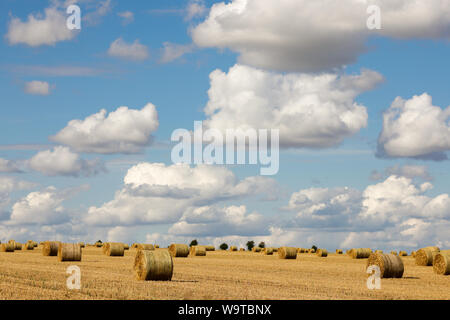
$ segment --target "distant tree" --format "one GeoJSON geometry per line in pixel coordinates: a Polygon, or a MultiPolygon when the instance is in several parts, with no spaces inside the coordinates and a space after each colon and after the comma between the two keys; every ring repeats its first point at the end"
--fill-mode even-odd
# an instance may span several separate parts
{"type": "Polygon", "coordinates": [[[246,245],[248,249],[248,251],[252,251],[252,250],[255,245],[254,241],[248,241],[246,245]]]}
{"type": "Polygon", "coordinates": [[[228,245],[225,243],[223,243],[218,247],[222,250],[227,250],[228,249],[228,245]]]}
{"type": "Polygon", "coordinates": [[[198,245],[198,241],[195,239],[193,240],[192,240],[189,246],[192,247],[193,246],[197,246],[198,245]]]}
{"type": "Polygon", "coordinates": [[[317,250],[318,249],[316,245],[313,245],[312,248],[312,250],[313,248],[316,252],[317,250]]]}
{"type": "Polygon", "coordinates": [[[97,243],[102,243],[102,241],[100,240],[98,240],[97,243]]]}
{"type": "Polygon", "coordinates": [[[264,247],[265,249],[265,242],[260,242],[258,246],[259,247],[263,249],[264,247]]]}

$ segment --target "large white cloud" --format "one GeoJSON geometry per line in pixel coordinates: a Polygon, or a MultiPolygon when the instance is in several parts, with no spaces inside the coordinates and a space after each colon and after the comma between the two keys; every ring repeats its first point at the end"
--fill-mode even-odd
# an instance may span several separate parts
{"type": "Polygon", "coordinates": [[[23,190],[29,189],[35,187],[36,184],[26,181],[16,179],[16,178],[0,176],[0,221],[8,219],[10,215],[9,209],[11,202],[10,194],[13,192],[23,190]]]}
{"type": "Polygon", "coordinates": [[[380,156],[422,158],[427,159],[440,160],[447,159],[446,152],[450,150],[450,105],[446,109],[442,109],[432,104],[432,97],[426,93],[407,100],[397,97],[389,108],[383,115],[383,128],[378,140],[378,152],[380,156]]]}
{"type": "Polygon", "coordinates": [[[310,72],[328,70],[355,62],[360,55],[367,51],[366,44],[368,37],[372,35],[405,39],[420,38],[433,39],[450,37],[450,0],[411,1],[407,0],[312,0],[234,0],[228,3],[222,2],[213,5],[206,20],[192,29],[191,34],[194,43],[201,47],[228,48],[239,54],[239,62],[256,67],[273,70],[310,72]],[[368,30],[367,25],[368,15],[367,10],[373,3],[381,8],[382,28],[379,30],[368,30]]]}
{"type": "Polygon", "coordinates": [[[146,60],[149,57],[148,48],[140,43],[139,40],[136,40],[132,43],[126,43],[121,37],[112,42],[108,50],[108,55],[115,57],[129,60],[140,61],[146,60]]]}
{"type": "Polygon", "coordinates": [[[51,186],[41,191],[32,192],[17,202],[13,205],[10,220],[7,224],[15,225],[19,224],[24,225],[30,224],[49,225],[61,224],[70,221],[71,217],[69,211],[63,206],[63,202],[74,196],[81,191],[85,190],[89,187],[85,185],[75,188],[70,188],[62,190],[59,190],[51,186]]]}
{"type": "Polygon", "coordinates": [[[265,71],[242,65],[235,65],[226,73],[216,70],[210,74],[211,87],[208,92],[209,100],[204,110],[208,118],[204,123],[206,127],[220,130],[224,132],[230,128],[245,130],[249,128],[262,129],[280,129],[280,145],[286,147],[304,147],[321,148],[334,146],[340,143],[343,139],[356,133],[367,125],[367,111],[365,107],[354,100],[358,95],[373,88],[384,79],[378,72],[363,70],[360,75],[350,75],[324,74],[318,75],[296,74],[279,74],[265,71]]]}
{"type": "Polygon", "coordinates": [[[8,26],[8,31],[6,37],[11,45],[24,44],[34,47],[45,45],[53,45],[61,41],[70,40],[77,35],[77,30],[69,30],[66,25],[67,15],[62,11],[54,7],[45,9],[44,16],[30,14],[27,21],[23,21],[18,18],[12,18],[8,26]]]}
{"type": "Polygon", "coordinates": [[[74,153],[67,147],[58,146],[51,150],[41,151],[30,159],[28,162],[28,166],[33,170],[37,171],[45,175],[52,176],[56,176],[60,175],[65,176],[72,176],[76,177],[81,176],[90,176],[95,175],[106,170],[103,163],[99,159],[87,160],[82,159],[78,154],[74,153]]]}
{"type": "Polygon", "coordinates": [[[150,103],[140,110],[136,110],[123,106],[112,112],[107,115],[107,111],[103,109],[98,113],[89,116],[83,120],[73,120],[69,122],[67,126],[50,139],[57,142],[70,146],[75,151],[82,152],[108,154],[119,153],[138,153],[152,142],[152,133],[157,130],[159,124],[157,112],[155,106],[150,103]]]}
{"type": "Polygon", "coordinates": [[[221,201],[238,199],[254,195],[272,195],[277,193],[275,181],[264,177],[249,177],[239,181],[232,172],[223,167],[202,165],[192,168],[187,165],[181,164],[168,166],[160,163],[141,163],[129,169],[124,179],[125,187],[116,193],[114,199],[104,204],[100,207],[90,207],[85,220],[88,224],[109,226],[116,225],[129,226],[141,224],[159,224],[176,223],[182,218],[183,214],[198,207],[214,205],[221,201]]]}

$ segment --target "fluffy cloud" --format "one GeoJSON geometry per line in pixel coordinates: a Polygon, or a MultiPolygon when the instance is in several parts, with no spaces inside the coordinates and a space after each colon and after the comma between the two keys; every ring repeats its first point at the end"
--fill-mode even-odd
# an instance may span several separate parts
{"type": "Polygon", "coordinates": [[[160,59],[160,63],[168,63],[177,59],[183,56],[184,54],[192,52],[194,48],[191,44],[186,45],[182,45],[168,42],[164,42],[162,51],[162,55],[160,59]]]}
{"type": "Polygon", "coordinates": [[[124,179],[124,188],[116,193],[115,198],[99,207],[91,207],[85,220],[88,224],[109,226],[114,225],[130,226],[140,224],[157,224],[176,223],[182,218],[183,214],[198,207],[213,205],[221,201],[239,199],[255,195],[271,195],[276,194],[276,184],[274,180],[262,177],[250,177],[239,181],[232,172],[223,167],[200,165],[193,168],[181,164],[168,166],[160,163],[141,163],[129,169],[124,179]]]}
{"type": "Polygon", "coordinates": [[[108,55],[119,58],[128,60],[141,61],[145,60],[149,57],[148,48],[144,45],[143,45],[137,40],[130,44],[125,42],[121,37],[112,42],[108,50],[108,55]]]}
{"type": "Polygon", "coordinates": [[[335,74],[310,75],[304,74],[289,74],[285,75],[264,71],[241,65],[234,65],[227,74],[219,70],[213,71],[210,75],[211,86],[208,92],[209,100],[204,111],[209,118],[203,123],[206,127],[220,130],[224,132],[229,128],[241,129],[245,130],[249,128],[262,129],[280,129],[280,145],[286,147],[304,147],[321,148],[335,146],[367,125],[367,109],[353,100],[358,95],[373,88],[384,79],[376,72],[364,69],[360,75],[347,75],[339,76],[335,74]]]}
{"type": "Polygon", "coordinates": [[[169,229],[169,234],[185,236],[202,236],[217,237],[234,235],[241,236],[249,236],[269,234],[268,229],[269,226],[263,216],[255,212],[248,214],[246,206],[232,206],[223,208],[219,208],[210,206],[206,206],[188,210],[183,214],[182,218],[169,229]]]}
{"type": "Polygon", "coordinates": [[[450,4],[448,0],[436,0],[420,1],[400,0],[396,1],[386,0],[347,0],[343,1],[331,0],[282,0],[278,1],[266,0],[234,0],[228,3],[222,2],[213,5],[206,20],[191,30],[191,35],[195,44],[202,47],[228,48],[239,54],[239,62],[260,68],[283,71],[298,71],[307,72],[328,70],[355,62],[359,56],[367,50],[366,43],[369,36],[374,35],[402,39],[423,38],[427,39],[450,38],[450,4]],[[372,3],[381,7],[382,21],[382,30],[369,30],[366,23],[368,19],[367,9],[372,3]]]}
{"type": "Polygon", "coordinates": [[[24,89],[25,93],[35,95],[41,95],[45,96],[50,94],[50,86],[48,82],[42,81],[31,81],[26,83],[24,89]]]}
{"type": "Polygon", "coordinates": [[[11,45],[24,44],[34,47],[45,45],[53,45],[61,41],[70,40],[76,36],[77,32],[70,30],[66,27],[66,21],[67,17],[64,12],[52,7],[45,9],[44,17],[30,14],[28,17],[28,21],[22,22],[22,20],[18,18],[12,18],[8,26],[8,31],[6,37],[11,45]]]}
{"type": "Polygon", "coordinates": [[[204,3],[204,0],[190,0],[186,9],[186,13],[185,20],[191,20],[195,18],[201,17],[205,15],[207,11],[207,9],[204,3]]]}
{"type": "Polygon", "coordinates": [[[400,166],[397,165],[386,168],[384,174],[373,170],[371,177],[372,180],[379,180],[384,179],[392,175],[401,176],[412,179],[419,178],[425,180],[434,180],[430,175],[426,166],[418,165],[406,165],[400,166]]]}
{"type": "Polygon", "coordinates": [[[124,153],[137,153],[150,144],[152,140],[151,134],[157,130],[159,123],[156,109],[154,105],[150,103],[140,110],[127,109],[128,107],[120,107],[107,115],[107,111],[103,109],[98,113],[90,116],[83,120],[71,120],[66,127],[50,139],[59,143],[67,145],[77,152],[99,153],[103,154],[124,153]]]}
{"type": "Polygon", "coordinates": [[[106,170],[103,163],[99,159],[87,160],[82,159],[78,154],[71,152],[69,148],[60,146],[58,146],[51,150],[41,151],[28,161],[28,165],[31,169],[39,172],[45,175],[52,176],[56,176],[60,175],[65,176],[72,176],[76,177],[81,176],[90,176],[95,175],[106,170]]]}
{"type": "Polygon", "coordinates": [[[16,162],[14,161],[9,160],[1,158],[0,159],[0,172],[9,173],[16,172],[21,172],[16,162]]]}
{"type": "Polygon", "coordinates": [[[378,140],[378,155],[392,157],[406,157],[439,160],[447,159],[446,152],[450,150],[450,125],[448,121],[450,116],[450,106],[444,110],[432,104],[432,97],[425,93],[420,96],[415,96],[408,100],[397,97],[389,108],[383,115],[383,128],[378,140]]]}
{"type": "Polygon", "coordinates": [[[30,182],[24,181],[9,177],[4,177],[0,176],[0,221],[8,219],[10,215],[9,208],[11,202],[10,195],[11,192],[29,189],[34,187],[36,185],[30,182]]]}
{"type": "Polygon", "coordinates": [[[70,221],[70,212],[63,207],[63,202],[72,197],[81,191],[86,190],[89,186],[84,186],[62,190],[58,190],[54,187],[51,186],[42,191],[31,192],[25,197],[20,200],[13,205],[10,220],[8,223],[12,225],[19,224],[24,225],[29,224],[50,225],[61,224],[70,221]]]}

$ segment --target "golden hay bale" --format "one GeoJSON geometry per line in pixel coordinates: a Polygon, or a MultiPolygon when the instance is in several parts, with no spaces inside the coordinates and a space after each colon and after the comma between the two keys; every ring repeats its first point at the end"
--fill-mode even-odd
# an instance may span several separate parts
{"type": "Polygon", "coordinates": [[[382,254],[383,252],[383,250],[375,250],[375,253],[378,253],[382,254]]]}
{"type": "Polygon", "coordinates": [[[369,248],[355,248],[357,249],[352,249],[352,258],[355,259],[365,259],[369,257],[372,252],[373,251],[369,248]]]}
{"type": "Polygon", "coordinates": [[[259,247],[253,247],[252,250],[254,252],[261,252],[261,248],[259,247]]]}
{"type": "Polygon", "coordinates": [[[124,256],[124,247],[123,243],[108,243],[106,247],[107,247],[107,249],[105,253],[108,256],[124,256]]]}
{"type": "Polygon", "coordinates": [[[372,266],[370,265],[375,265],[379,267],[381,272],[381,278],[402,278],[404,271],[404,265],[402,260],[399,256],[391,254],[373,253],[369,257],[367,263],[367,267],[372,266]]]}
{"type": "Polygon", "coordinates": [[[237,251],[238,250],[236,246],[230,246],[229,251],[237,251]]]}
{"type": "Polygon", "coordinates": [[[297,255],[297,251],[296,248],[292,247],[280,247],[278,251],[278,257],[281,259],[296,259],[297,255]]]}
{"type": "Polygon", "coordinates": [[[316,253],[317,256],[322,257],[327,257],[328,255],[328,251],[325,249],[318,249],[316,253]]]}
{"type": "Polygon", "coordinates": [[[343,254],[343,250],[341,249],[336,249],[336,254],[343,254]]]}
{"type": "Polygon", "coordinates": [[[33,245],[35,248],[38,247],[38,243],[33,241],[33,245]]]}
{"type": "Polygon", "coordinates": [[[154,246],[155,248],[159,248],[160,246],[156,244],[154,246]]]}
{"type": "Polygon", "coordinates": [[[62,242],[56,241],[45,241],[43,245],[42,252],[43,256],[57,256],[59,247],[61,243],[62,242]]]}
{"type": "Polygon", "coordinates": [[[1,244],[0,245],[0,252],[14,252],[15,248],[14,244],[12,243],[3,243],[1,244]]]}
{"type": "Polygon", "coordinates": [[[171,254],[167,251],[163,250],[154,251],[144,250],[138,250],[136,254],[134,264],[134,268],[136,279],[141,280],[168,281],[172,280],[173,270],[173,262],[171,254]]]}
{"type": "Polygon", "coordinates": [[[298,248],[297,251],[299,253],[305,253],[307,249],[303,248],[298,248]]]}
{"type": "Polygon", "coordinates": [[[189,256],[206,256],[206,248],[202,246],[191,246],[189,252],[189,256]]]}
{"type": "Polygon", "coordinates": [[[353,248],[346,251],[346,253],[347,255],[352,256],[353,251],[354,249],[353,248]]]}
{"type": "Polygon", "coordinates": [[[433,269],[435,273],[442,275],[450,275],[450,250],[443,250],[435,255],[433,262],[433,269]]]}
{"type": "Polygon", "coordinates": [[[399,256],[408,256],[407,252],[405,251],[400,251],[399,254],[399,256]]]}
{"type": "Polygon", "coordinates": [[[100,242],[96,242],[95,245],[95,247],[102,247],[103,245],[104,244],[100,242]]]}
{"type": "Polygon", "coordinates": [[[171,244],[169,247],[169,252],[172,256],[173,257],[187,257],[189,254],[189,249],[188,245],[184,244],[171,244]]]}
{"type": "Polygon", "coordinates": [[[277,252],[278,252],[278,248],[274,248],[276,247],[272,248],[274,253],[277,252]]]}
{"type": "Polygon", "coordinates": [[[439,253],[440,249],[437,247],[426,247],[421,249],[420,249],[416,252],[415,259],[416,265],[423,266],[431,266],[433,262],[433,253],[435,254],[439,253]]]}
{"type": "Polygon", "coordinates": [[[397,255],[398,255],[397,251],[391,251],[390,254],[397,255]]]}
{"type": "Polygon", "coordinates": [[[314,254],[315,252],[316,254],[316,249],[311,248],[310,251],[310,253],[314,254]]]}
{"type": "Polygon", "coordinates": [[[265,248],[264,254],[267,255],[273,255],[274,250],[273,249],[272,247],[268,247],[270,248],[265,248]]]}
{"type": "Polygon", "coordinates": [[[61,243],[58,248],[58,261],[62,262],[63,261],[81,261],[82,252],[81,247],[79,244],[67,243],[61,243]]]}
{"type": "Polygon", "coordinates": [[[81,248],[85,248],[85,246],[86,246],[84,242],[79,242],[81,248]]]}
{"type": "Polygon", "coordinates": [[[14,250],[21,250],[22,248],[22,244],[17,242],[14,240],[9,240],[8,243],[13,245],[14,246],[14,250]]]}
{"type": "Polygon", "coordinates": [[[245,248],[240,248],[239,251],[241,252],[245,251],[245,248]]]}
{"type": "Polygon", "coordinates": [[[150,244],[137,244],[136,247],[136,249],[141,250],[155,250],[155,249],[154,245],[150,244]]]}
{"type": "Polygon", "coordinates": [[[208,245],[204,246],[206,251],[215,251],[215,247],[212,245],[208,245]]]}
{"type": "Polygon", "coordinates": [[[22,250],[33,250],[34,248],[34,246],[32,242],[28,242],[26,243],[22,246],[22,250]]]}
{"type": "Polygon", "coordinates": [[[123,244],[124,246],[124,250],[129,250],[130,248],[128,244],[123,244]]]}
{"type": "Polygon", "coordinates": [[[416,256],[416,252],[414,251],[412,251],[411,254],[412,257],[415,257],[416,256]]]}
{"type": "Polygon", "coordinates": [[[138,244],[137,243],[133,243],[131,247],[132,249],[136,249],[138,244]]]}

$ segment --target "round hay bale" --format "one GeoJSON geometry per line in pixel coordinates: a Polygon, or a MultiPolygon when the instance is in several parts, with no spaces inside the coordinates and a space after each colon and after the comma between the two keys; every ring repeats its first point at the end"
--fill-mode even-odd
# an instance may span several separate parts
{"type": "Polygon", "coordinates": [[[421,249],[420,249],[416,252],[415,259],[416,265],[423,266],[431,266],[433,263],[433,253],[435,254],[439,253],[440,249],[437,247],[426,247],[421,249]]]}
{"type": "Polygon", "coordinates": [[[156,244],[154,246],[155,248],[159,248],[160,246],[156,244]]]}
{"type": "Polygon", "coordinates": [[[397,251],[391,251],[390,254],[397,255],[398,255],[397,251]]]}
{"type": "Polygon", "coordinates": [[[59,247],[61,243],[62,242],[56,241],[45,241],[43,245],[42,252],[43,256],[57,256],[59,247]]]}
{"type": "Polygon", "coordinates": [[[322,257],[327,257],[328,255],[328,251],[325,249],[318,249],[316,253],[317,256],[322,257]]]}
{"type": "Polygon", "coordinates": [[[103,243],[102,246],[102,250],[103,254],[107,255],[106,254],[107,250],[108,250],[109,244],[109,242],[105,242],[107,243],[103,243]]]}
{"type": "Polygon", "coordinates": [[[131,247],[132,249],[136,249],[138,244],[137,243],[133,243],[131,247]]]}
{"type": "Polygon", "coordinates": [[[273,250],[274,254],[276,252],[278,252],[278,248],[275,248],[274,246],[273,250]]]}
{"type": "Polygon", "coordinates": [[[124,251],[125,249],[123,243],[108,243],[107,245],[107,249],[105,254],[108,256],[124,256],[124,251]]]}
{"type": "Polygon", "coordinates": [[[169,247],[169,252],[172,256],[173,257],[187,257],[189,254],[189,246],[185,244],[171,244],[169,247]]]}
{"type": "Polygon", "coordinates": [[[375,253],[383,253],[383,250],[376,250],[375,253]]]}
{"type": "Polygon", "coordinates": [[[253,247],[252,250],[253,252],[257,252],[257,253],[261,252],[261,248],[259,247],[253,247]]]}
{"type": "Polygon", "coordinates": [[[348,255],[351,257],[353,253],[353,250],[356,250],[352,248],[352,249],[347,250],[346,253],[348,255]]]}
{"type": "Polygon", "coordinates": [[[343,250],[341,249],[336,249],[336,254],[343,254],[343,250]]]}
{"type": "Polygon", "coordinates": [[[0,252],[13,252],[15,251],[15,247],[13,243],[3,243],[1,244],[0,245],[0,252]]]}
{"type": "Polygon", "coordinates": [[[450,275],[450,251],[446,250],[445,252],[443,251],[436,254],[433,261],[433,269],[436,274],[445,275],[450,275]]]}
{"type": "Polygon", "coordinates": [[[356,249],[352,249],[352,258],[355,259],[366,259],[372,254],[372,250],[369,248],[360,248],[356,249]]]}
{"type": "Polygon", "coordinates": [[[215,247],[211,245],[208,245],[204,246],[206,251],[215,251],[215,247]]]}
{"type": "Polygon", "coordinates": [[[416,252],[414,251],[412,251],[411,254],[412,257],[415,257],[416,256],[416,252]]]}
{"type": "Polygon", "coordinates": [[[103,247],[103,243],[101,242],[97,242],[94,244],[96,248],[97,246],[98,248],[103,247]]]}
{"type": "Polygon", "coordinates": [[[169,281],[172,279],[173,271],[173,262],[171,254],[167,251],[163,250],[154,251],[144,250],[138,250],[135,257],[134,266],[135,275],[137,280],[169,281]]]}
{"type": "Polygon", "coordinates": [[[131,247],[127,244],[123,244],[124,246],[124,250],[129,250],[130,248],[131,247]]]}
{"type": "Polygon", "coordinates": [[[381,272],[381,278],[402,278],[404,271],[404,265],[402,260],[399,256],[391,254],[373,253],[369,257],[367,263],[367,267],[372,266],[370,265],[375,265],[379,267],[381,272]]]}
{"type": "Polygon", "coordinates": [[[155,249],[154,245],[150,244],[137,244],[136,247],[136,249],[141,250],[155,250],[155,249]]]}
{"type": "Polygon", "coordinates": [[[244,252],[245,250],[245,248],[240,248],[239,250],[240,252],[244,252]]]}
{"type": "Polygon", "coordinates": [[[85,248],[85,246],[86,246],[84,242],[79,242],[79,244],[81,248],[85,248]]]}
{"type": "Polygon", "coordinates": [[[399,256],[408,256],[407,252],[405,251],[400,251],[399,254],[399,256]]]}
{"type": "Polygon", "coordinates": [[[296,248],[292,247],[280,247],[278,251],[278,257],[281,259],[296,259],[297,255],[297,251],[296,248]]]}
{"type": "Polygon", "coordinates": [[[229,251],[238,251],[237,247],[235,246],[230,246],[229,251]]]}
{"type": "Polygon", "coordinates": [[[22,246],[22,250],[33,250],[34,248],[34,246],[32,242],[28,242],[26,243],[22,246]]]}
{"type": "Polygon", "coordinates": [[[272,249],[274,248],[268,247],[270,248],[265,248],[264,254],[267,255],[273,255],[274,250],[272,249]]]}
{"type": "Polygon", "coordinates": [[[59,244],[57,257],[58,255],[58,261],[62,262],[65,261],[81,261],[82,252],[81,247],[79,244],[67,243],[61,243],[59,244]]]}
{"type": "Polygon", "coordinates": [[[191,246],[189,252],[189,256],[206,256],[206,248],[203,246],[191,246]]]}
{"type": "Polygon", "coordinates": [[[315,252],[316,254],[316,250],[312,248],[310,249],[310,253],[314,254],[315,252]]]}

